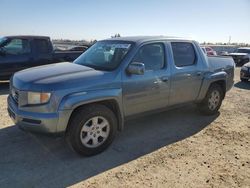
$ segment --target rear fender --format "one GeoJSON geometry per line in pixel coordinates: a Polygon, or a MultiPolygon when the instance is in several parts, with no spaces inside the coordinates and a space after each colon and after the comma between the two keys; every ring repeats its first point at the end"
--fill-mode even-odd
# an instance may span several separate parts
{"type": "Polygon", "coordinates": [[[218,81],[222,81],[226,82],[227,78],[227,73],[224,71],[220,71],[222,72],[218,72],[207,75],[204,77],[201,88],[199,94],[197,98],[197,101],[202,101],[205,97],[208,90],[211,84],[212,84],[218,81]]]}

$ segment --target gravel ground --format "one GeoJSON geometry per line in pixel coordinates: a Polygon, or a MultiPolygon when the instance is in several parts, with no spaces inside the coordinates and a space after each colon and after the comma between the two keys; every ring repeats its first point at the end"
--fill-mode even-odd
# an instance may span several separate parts
{"type": "Polygon", "coordinates": [[[8,84],[1,82],[0,102],[0,187],[63,187],[67,186],[80,187],[250,187],[250,98],[250,83],[239,83],[239,71],[237,67],[234,87],[227,95],[224,101],[219,114],[212,116],[202,116],[192,105],[128,121],[124,131],[118,135],[115,141],[108,150],[99,155],[91,157],[80,157],[67,147],[63,138],[55,138],[23,132],[13,125],[6,112],[6,97],[8,84]]]}

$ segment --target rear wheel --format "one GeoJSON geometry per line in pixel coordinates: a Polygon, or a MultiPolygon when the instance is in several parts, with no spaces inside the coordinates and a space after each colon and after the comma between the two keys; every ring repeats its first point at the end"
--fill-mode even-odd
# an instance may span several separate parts
{"type": "Polygon", "coordinates": [[[91,156],[99,153],[105,150],[112,142],[115,136],[117,129],[117,120],[114,114],[110,109],[105,106],[101,105],[89,105],[78,110],[74,113],[70,122],[68,126],[69,126],[66,136],[69,143],[76,152],[82,155],[91,156]]]}
{"type": "Polygon", "coordinates": [[[217,113],[222,103],[223,97],[223,91],[220,85],[216,84],[212,84],[214,85],[211,85],[208,91],[204,100],[198,105],[202,113],[206,114],[207,115],[212,115],[217,113]]]}

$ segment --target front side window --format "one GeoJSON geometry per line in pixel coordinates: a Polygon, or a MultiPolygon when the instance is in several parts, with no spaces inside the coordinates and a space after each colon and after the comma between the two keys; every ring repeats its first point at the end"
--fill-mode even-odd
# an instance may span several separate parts
{"type": "Polygon", "coordinates": [[[148,44],[141,47],[133,60],[133,62],[137,62],[144,63],[145,67],[145,70],[159,70],[163,68],[164,66],[164,45],[160,43],[157,43],[153,44],[148,44]]]}
{"type": "Polygon", "coordinates": [[[31,50],[30,45],[28,40],[24,39],[11,39],[2,46],[1,49],[4,53],[9,54],[15,55],[22,54],[26,54],[31,52],[31,50]]]}
{"type": "Polygon", "coordinates": [[[183,42],[173,42],[171,43],[174,59],[175,65],[178,67],[189,66],[194,65],[196,62],[196,56],[194,48],[192,44],[193,43],[183,42]]]}
{"type": "Polygon", "coordinates": [[[101,70],[105,70],[110,71],[108,70],[113,70],[120,65],[120,64],[129,51],[132,45],[132,43],[123,41],[101,41],[96,43],[92,46],[74,61],[75,64],[78,64],[90,67],[96,69],[101,70]]]}

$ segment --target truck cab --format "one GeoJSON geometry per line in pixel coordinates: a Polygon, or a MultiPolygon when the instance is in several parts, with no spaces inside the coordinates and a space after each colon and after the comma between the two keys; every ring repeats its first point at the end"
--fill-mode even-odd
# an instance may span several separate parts
{"type": "Polygon", "coordinates": [[[9,37],[4,37],[0,39],[0,80],[8,80],[15,72],[29,68],[63,61],[72,61],[79,56],[82,52],[61,52],[55,53],[51,42],[49,37],[43,36],[7,36],[9,37]]]}

